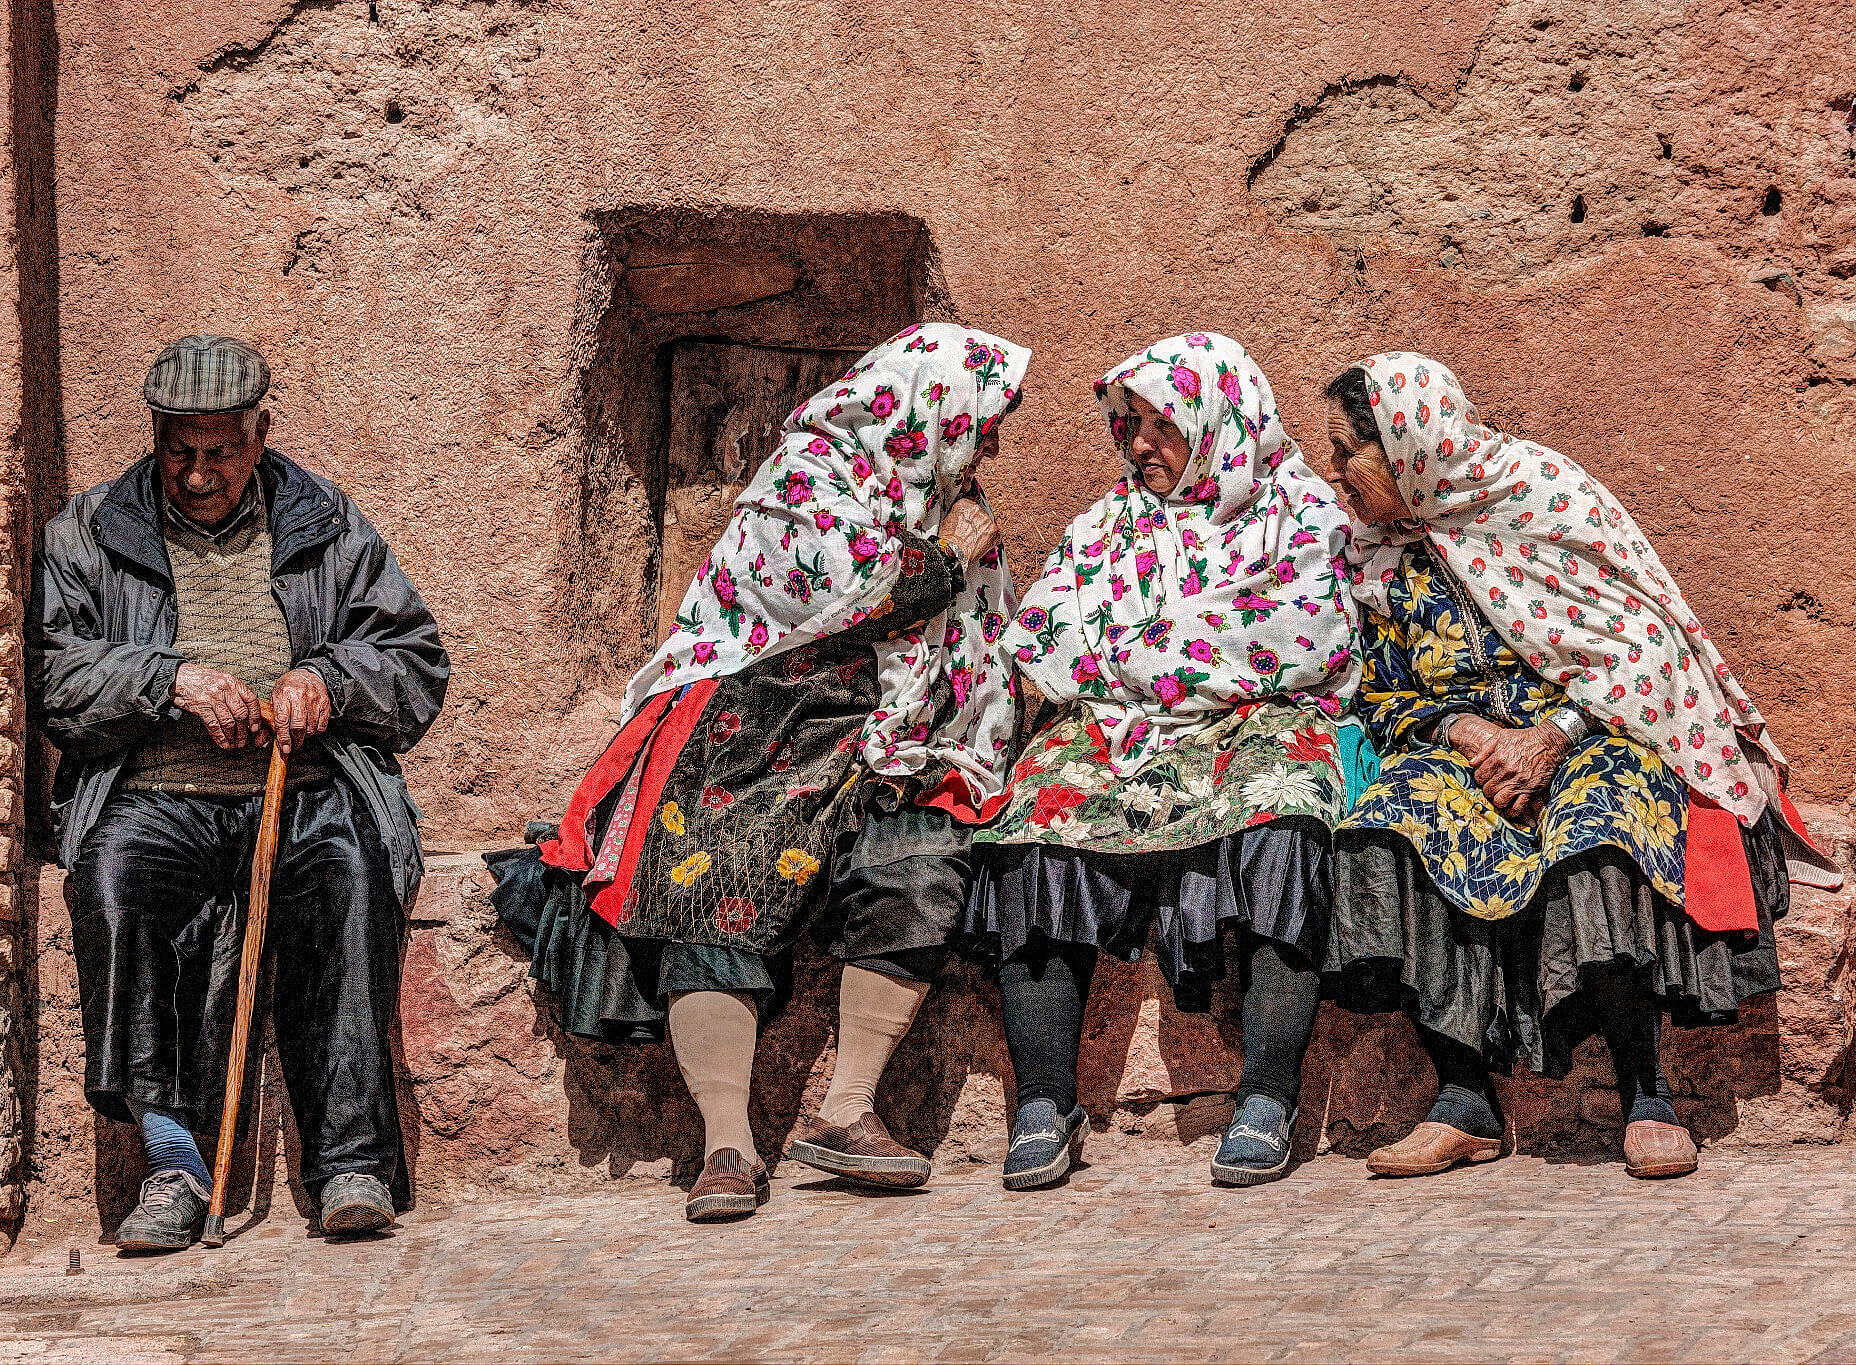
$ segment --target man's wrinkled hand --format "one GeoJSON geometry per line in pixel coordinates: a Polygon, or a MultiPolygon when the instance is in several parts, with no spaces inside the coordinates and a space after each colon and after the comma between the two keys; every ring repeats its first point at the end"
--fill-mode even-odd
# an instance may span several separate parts
{"type": "Polygon", "coordinates": [[[331,703],[326,686],[320,674],[311,669],[293,669],[279,678],[272,692],[271,704],[278,743],[286,756],[293,754],[311,737],[326,732],[331,718],[331,703]]]}
{"type": "Polygon", "coordinates": [[[269,743],[270,731],[263,718],[258,696],[241,681],[227,673],[197,664],[183,663],[177,669],[173,691],[173,704],[200,718],[217,747],[230,750],[269,743]]]}

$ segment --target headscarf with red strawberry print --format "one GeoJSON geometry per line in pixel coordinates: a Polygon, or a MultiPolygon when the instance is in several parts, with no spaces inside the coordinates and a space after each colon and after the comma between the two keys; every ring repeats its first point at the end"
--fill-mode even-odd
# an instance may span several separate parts
{"type": "MultiPolygon", "coordinates": [[[[931,538],[956,499],[976,487],[971,470],[979,443],[1017,399],[1031,352],[978,330],[942,322],[914,325],[866,354],[835,384],[814,395],[787,419],[780,448],[761,466],[737,500],[731,520],[684,596],[673,631],[627,687],[625,714],[628,720],[651,695],[724,675],[854,626],[876,612],[919,553],[899,539],[903,532],[931,538]]],[[[876,772],[908,777],[943,759],[968,780],[975,808],[1001,790],[1011,754],[1016,710],[1013,678],[997,641],[1016,601],[1002,552],[996,549],[966,569],[964,590],[947,613],[876,648],[882,701],[862,732],[862,757],[876,772]],[[945,678],[957,702],[953,718],[934,728],[934,684],[945,678]]]]}
{"type": "Polygon", "coordinates": [[[1781,768],[1784,762],[1756,708],[1726,664],[1642,530],[1618,500],[1578,463],[1546,447],[1484,426],[1451,370],[1416,353],[1387,353],[1361,361],[1381,438],[1412,519],[1384,527],[1356,527],[1352,555],[1356,598],[1384,614],[1388,587],[1406,546],[1423,537],[1466,588],[1482,613],[1542,677],[1559,684],[1592,716],[1652,747],[1690,786],[1752,825],[1769,800],[1744,746],[1753,742],[1781,768]]]}
{"type": "Polygon", "coordinates": [[[1097,381],[1096,396],[1126,467],[1115,487],[1072,522],[1004,637],[1018,666],[1053,702],[1086,702],[1108,741],[1110,769],[1125,777],[1242,703],[1280,696],[1339,716],[1359,669],[1343,557],[1348,518],[1329,486],[1311,471],[1281,423],[1269,384],[1245,348],[1227,336],[1198,332],[1158,342],[1097,381]],[[1146,487],[1133,460],[1130,394],[1140,395],[1172,421],[1191,446],[1177,487],[1163,497],[1146,487]]]}

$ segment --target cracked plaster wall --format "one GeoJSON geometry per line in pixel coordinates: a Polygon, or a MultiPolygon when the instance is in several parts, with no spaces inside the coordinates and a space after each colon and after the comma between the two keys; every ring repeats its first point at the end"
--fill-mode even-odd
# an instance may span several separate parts
{"type": "Polygon", "coordinates": [[[453,707],[409,767],[438,837],[477,842],[512,835],[571,778],[549,735],[586,687],[614,688],[639,659],[574,613],[573,575],[625,576],[633,563],[576,563],[587,447],[575,396],[600,320],[585,316],[596,213],[637,205],[754,207],[783,213],[905,211],[927,224],[957,313],[1025,340],[1040,352],[1027,406],[992,480],[1022,575],[1112,463],[1091,415],[1086,381],[1141,342],[1191,324],[1241,336],[1268,366],[1293,428],[1320,453],[1315,386],[1357,352],[1421,345],[1451,359],[1491,413],[1586,458],[1633,501],[1779,726],[1811,796],[1847,800],[1856,744],[1809,719],[1817,703],[1849,711],[1856,687],[1834,660],[1850,643],[1856,555],[1833,536],[1802,547],[1790,528],[1848,521],[1832,490],[1856,459],[1850,383],[1856,376],[1856,204],[1835,11],[1800,2],[1695,7],[1540,0],[1319,4],[1266,19],[1193,3],[1150,15],[1086,4],[1059,22],[1031,5],[1004,3],[953,27],[922,7],[594,5],[586,0],[252,0],[154,15],[72,1],[56,7],[65,54],[59,133],[67,425],[72,489],[111,474],[146,444],[135,379],[163,337],[204,324],[252,333],[274,356],[279,443],[341,479],[381,522],[449,627],[459,662],[453,707]],[[1123,59],[1136,50],[1164,58],[1165,81],[1144,79],[1123,59]]]}

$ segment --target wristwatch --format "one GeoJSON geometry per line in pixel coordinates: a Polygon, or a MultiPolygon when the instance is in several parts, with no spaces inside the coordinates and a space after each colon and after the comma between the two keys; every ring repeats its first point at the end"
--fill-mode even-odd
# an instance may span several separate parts
{"type": "Polygon", "coordinates": [[[1571,745],[1576,747],[1593,733],[1595,728],[1582,711],[1574,705],[1563,705],[1550,712],[1544,719],[1544,723],[1552,725],[1563,733],[1571,745]]]}

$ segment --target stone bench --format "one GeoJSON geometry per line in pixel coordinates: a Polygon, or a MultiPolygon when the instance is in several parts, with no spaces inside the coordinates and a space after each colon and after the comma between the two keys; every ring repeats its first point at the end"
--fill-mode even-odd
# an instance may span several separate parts
{"type": "MultiPolygon", "coordinates": [[[[616,1048],[563,1036],[487,900],[488,879],[474,850],[435,851],[415,912],[405,966],[399,1041],[401,1102],[418,1195],[428,1205],[522,1193],[585,1190],[622,1176],[668,1182],[700,1157],[699,1121],[667,1046],[616,1048]]],[[[1764,1145],[1847,1141],[1852,1007],[1846,984],[1852,896],[1800,888],[1777,936],[1787,984],[1781,995],[1752,1002],[1735,1028],[1666,1032],[1665,1059],[1683,1118],[1709,1144],[1764,1145]]],[[[1200,1159],[1227,1121],[1242,1059],[1229,979],[1211,1016],[1180,1015],[1152,963],[1103,962],[1089,1008],[1081,1071],[1083,1098],[1103,1133],[1090,1146],[1097,1161],[1170,1163],[1200,1159]]],[[[96,1117],[82,1099],[82,1042],[62,872],[50,866],[27,878],[28,1014],[27,1102],[31,1179],[22,1241],[89,1240],[109,1231],[134,1200],[141,1159],[132,1129],[96,1117]]],[[[975,968],[961,963],[939,985],[890,1068],[880,1102],[897,1135],[942,1163],[996,1162],[1003,1156],[1010,1071],[994,989],[975,968]]],[[[1422,1118],[1433,1090],[1429,1067],[1401,1016],[1355,1017],[1325,1005],[1306,1069],[1297,1148],[1359,1156],[1422,1118]]],[[[763,1035],[757,1060],[753,1118],[764,1153],[780,1151],[800,1115],[821,1096],[831,1066],[836,966],[803,948],[794,1003],[763,1035]]],[[[1619,1115],[1605,1049],[1592,1039],[1562,1083],[1522,1074],[1502,1094],[1521,1149],[1576,1158],[1616,1150],[1619,1115]]],[[[294,1165],[293,1137],[269,1040],[252,1087],[256,1114],[234,1174],[241,1201],[263,1215],[294,1165]]],[[[1837,811],[1807,807],[1806,818],[1848,858],[1850,825],[1837,811]]]]}

